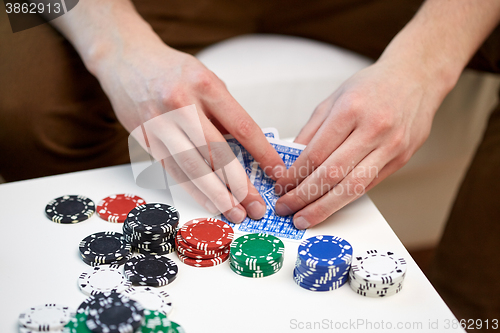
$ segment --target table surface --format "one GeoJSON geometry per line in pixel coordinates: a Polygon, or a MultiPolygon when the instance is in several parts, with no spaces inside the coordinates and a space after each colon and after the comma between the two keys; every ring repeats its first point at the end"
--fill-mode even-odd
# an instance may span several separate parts
{"type": "MultiPolygon", "coordinates": [[[[354,253],[372,248],[385,248],[393,250],[407,259],[407,274],[402,292],[394,296],[385,298],[369,298],[358,295],[346,285],[336,291],[312,292],[298,287],[291,278],[299,242],[285,240],[285,261],[282,269],[274,275],[259,279],[244,278],[233,273],[227,263],[211,268],[195,268],[181,263],[175,254],[167,255],[179,264],[178,278],[171,284],[161,288],[170,294],[174,303],[171,319],[182,325],[187,333],[216,332],[274,332],[327,331],[331,330],[365,332],[400,328],[405,332],[464,331],[454,324],[455,318],[369,198],[365,196],[337,212],[322,224],[309,230],[305,237],[321,234],[332,234],[346,239],[353,245],[354,253]]],[[[72,225],[53,223],[45,217],[44,208],[51,199],[67,194],[79,194],[87,196],[96,202],[109,195],[119,193],[135,193],[149,202],[169,203],[170,197],[162,190],[143,189],[135,184],[130,165],[123,165],[0,185],[0,203],[2,224],[0,292],[0,332],[16,332],[18,313],[32,306],[47,303],[59,303],[75,308],[87,297],[77,287],[77,277],[88,267],[79,257],[78,243],[87,235],[101,231],[120,231],[122,225],[105,221],[95,215],[86,221],[72,225]]],[[[176,203],[182,223],[203,213],[190,209],[190,200],[176,203]]]]}

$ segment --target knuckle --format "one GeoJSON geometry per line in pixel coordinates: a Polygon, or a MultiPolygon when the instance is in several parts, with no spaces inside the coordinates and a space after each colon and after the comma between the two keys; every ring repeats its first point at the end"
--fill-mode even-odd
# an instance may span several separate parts
{"type": "Polygon", "coordinates": [[[310,162],[313,169],[317,168],[323,163],[326,158],[325,153],[326,152],[320,149],[312,149],[307,153],[307,157],[310,162]]]}
{"type": "Polygon", "coordinates": [[[203,68],[195,72],[193,76],[193,83],[197,90],[204,92],[209,91],[216,83],[215,76],[212,72],[207,69],[203,68]]]}
{"type": "Polygon", "coordinates": [[[248,139],[252,137],[256,130],[256,125],[252,120],[247,117],[243,117],[243,118],[239,120],[235,127],[236,133],[237,134],[239,139],[248,139]]]}
{"type": "Polygon", "coordinates": [[[197,158],[193,156],[190,156],[193,154],[182,154],[179,158],[179,163],[181,167],[188,176],[192,179],[194,179],[200,176],[201,176],[201,170],[203,166],[201,165],[201,161],[197,158]]]}
{"type": "Polygon", "coordinates": [[[182,87],[177,85],[163,91],[161,95],[161,105],[168,111],[170,111],[181,108],[187,105],[186,100],[187,102],[186,93],[182,87]]]}
{"type": "Polygon", "coordinates": [[[218,169],[222,168],[230,163],[235,157],[232,151],[227,143],[221,142],[210,143],[210,154],[212,161],[214,169],[218,169]]]}
{"type": "Polygon", "coordinates": [[[322,221],[331,215],[332,213],[329,208],[325,206],[322,204],[317,204],[312,206],[311,209],[311,215],[315,217],[314,218],[320,221],[322,221]]]}

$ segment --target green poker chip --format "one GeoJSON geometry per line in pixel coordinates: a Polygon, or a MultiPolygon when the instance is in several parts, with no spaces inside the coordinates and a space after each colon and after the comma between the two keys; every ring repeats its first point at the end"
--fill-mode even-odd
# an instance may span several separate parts
{"type": "Polygon", "coordinates": [[[184,329],[178,324],[168,319],[166,315],[158,311],[156,311],[145,309],[144,312],[144,324],[134,333],[185,333],[184,329]]]}
{"type": "Polygon", "coordinates": [[[276,272],[280,270],[283,264],[283,258],[278,261],[278,262],[271,264],[265,264],[251,268],[245,265],[241,265],[241,264],[233,260],[230,261],[232,266],[236,269],[240,271],[248,273],[259,272],[265,272],[263,273],[272,272],[276,272]]]}
{"type": "Polygon", "coordinates": [[[269,276],[274,274],[280,270],[281,266],[276,270],[268,271],[253,271],[255,272],[243,271],[239,270],[234,267],[233,264],[229,264],[232,271],[241,276],[252,278],[260,278],[269,276]]]}
{"type": "Polygon", "coordinates": [[[63,331],[65,333],[92,333],[92,331],[87,327],[86,322],[87,318],[87,314],[83,312],[80,312],[76,314],[64,328],[63,331]]]}
{"type": "Polygon", "coordinates": [[[284,243],[278,238],[269,234],[260,233],[256,234],[250,234],[241,236],[232,242],[230,246],[230,251],[231,259],[240,264],[240,266],[245,266],[253,270],[260,266],[265,266],[274,263],[276,263],[283,259],[284,251],[284,243]]]}

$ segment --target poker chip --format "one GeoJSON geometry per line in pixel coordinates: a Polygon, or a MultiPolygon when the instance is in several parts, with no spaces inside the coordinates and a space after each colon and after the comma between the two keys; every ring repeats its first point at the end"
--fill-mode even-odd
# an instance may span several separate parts
{"type": "Polygon", "coordinates": [[[33,307],[32,307],[24,311],[20,314],[18,319],[20,327],[34,330],[35,331],[53,331],[62,329],[70,320],[74,313],[75,312],[68,307],[57,304],[45,304],[33,307]]]}
{"type": "Polygon", "coordinates": [[[64,328],[61,332],[68,333],[92,333],[92,331],[88,328],[86,323],[88,315],[85,313],[76,313],[76,314],[64,328]]]}
{"type": "Polygon", "coordinates": [[[220,264],[226,261],[229,257],[229,252],[227,252],[221,256],[209,259],[194,259],[186,256],[178,252],[177,254],[180,260],[184,263],[190,266],[197,267],[212,267],[220,264]]]}
{"type": "Polygon", "coordinates": [[[295,280],[296,284],[305,289],[312,291],[322,292],[323,291],[330,291],[335,290],[339,288],[345,284],[348,280],[348,276],[346,274],[345,276],[338,280],[332,281],[331,283],[319,284],[310,284],[303,282],[300,281],[294,277],[294,282],[295,280]]]}
{"type": "Polygon", "coordinates": [[[234,236],[233,228],[221,220],[211,218],[207,218],[205,219],[195,219],[185,223],[180,230],[180,233],[185,243],[196,249],[205,251],[209,250],[218,250],[226,248],[231,242],[234,236]]]}
{"type": "Polygon", "coordinates": [[[276,262],[282,259],[284,252],[284,243],[278,238],[269,234],[259,233],[257,234],[250,234],[242,236],[233,241],[231,245],[231,258],[235,261],[243,264],[251,268],[276,262]]]}
{"type": "Polygon", "coordinates": [[[92,234],[84,238],[79,244],[79,248],[81,256],[86,262],[102,264],[110,264],[114,262],[119,261],[127,257],[131,252],[131,245],[127,243],[125,239],[121,233],[109,231],[104,232],[100,232],[92,234]]]}
{"type": "Polygon", "coordinates": [[[148,309],[144,309],[144,323],[141,327],[137,333],[185,333],[184,329],[178,324],[174,322],[169,320],[165,314],[158,311],[148,309]]]}
{"type": "Polygon", "coordinates": [[[131,194],[115,194],[117,195],[112,195],[105,198],[100,201],[97,206],[97,214],[103,219],[107,221],[117,223],[121,223],[125,221],[129,212],[136,207],[145,204],[145,200],[138,196],[131,194]]]}
{"type": "Polygon", "coordinates": [[[391,251],[384,251],[375,249],[366,251],[360,255],[354,257],[349,275],[351,288],[357,293],[363,296],[372,297],[385,297],[394,295],[398,293],[402,290],[404,280],[406,273],[406,262],[404,258],[399,256],[391,251]]]}
{"type": "Polygon", "coordinates": [[[85,196],[77,195],[66,195],[52,200],[45,206],[45,212],[47,217],[54,222],[65,224],[77,223],[86,220],[92,216],[95,211],[95,205],[93,201],[85,196]]]}
{"type": "Polygon", "coordinates": [[[150,203],[133,208],[129,213],[124,223],[126,223],[127,227],[132,231],[140,234],[146,231],[159,234],[166,234],[174,232],[179,220],[179,215],[176,209],[172,206],[159,203],[150,203]]]}
{"type": "Polygon", "coordinates": [[[145,255],[141,254],[130,259],[124,266],[124,273],[128,280],[129,279],[132,284],[137,285],[158,287],[166,285],[175,280],[178,272],[178,266],[170,259],[166,257],[155,255],[145,255]]]}
{"type": "Polygon", "coordinates": [[[122,292],[131,286],[131,282],[126,279],[120,271],[118,265],[112,265],[108,266],[97,266],[82,273],[77,280],[81,291],[87,295],[95,295],[99,293],[115,291],[118,292],[122,292]]]}
{"type": "Polygon", "coordinates": [[[293,278],[296,284],[305,289],[318,292],[335,290],[344,285],[349,279],[349,274],[352,258],[352,247],[349,242],[337,236],[325,235],[318,235],[305,240],[299,245],[297,257],[293,274],[293,278]]]}
{"type": "Polygon", "coordinates": [[[185,264],[195,267],[211,267],[216,266],[224,262],[228,259],[230,254],[229,247],[234,236],[233,229],[224,222],[216,219],[196,219],[188,222],[178,231],[175,240],[175,245],[179,259],[185,264]],[[185,240],[184,236],[189,238],[185,240]]]}
{"type": "Polygon", "coordinates": [[[278,264],[276,267],[262,270],[249,270],[238,267],[233,263],[235,262],[231,262],[230,265],[231,270],[237,274],[242,276],[254,278],[260,278],[264,277],[269,276],[278,272],[281,268],[283,264],[283,263],[278,264]]]}
{"type": "Polygon", "coordinates": [[[199,250],[190,246],[186,243],[184,241],[181,235],[179,230],[175,238],[175,244],[178,251],[183,254],[187,256],[186,252],[192,253],[193,255],[197,255],[208,256],[208,258],[211,258],[222,255],[222,254],[225,250],[226,249],[214,250],[199,250]]]}
{"type": "Polygon", "coordinates": [[[179,215],[174,207],[168,205],[157,203],[152,204],[147,204],[135,207],[129,213],[123,225],[123,231],[125,239],[133,248],[133,250],[141,254],[162,255],[172,253],[175,249],[175,244],[174,240],[177,230],[176,230],[179,220],[179,215]]]}
{"type": "Polygon", "coordinates": [[[132,256],[133,254],[131,251],[127,256],[119,260],[110,262],[105,264],[97,262],[89,261],[83,258],[82,259],[83,262],[92,267],[96,267],[102,265],[122,265],[126,263],[132,256]]]}
{"type": "Polygon", "coordinates": [[[326,235],[319,235],[306,239],[299,245],[298,252],[298,258],[307,266],[313,268],[333,268],[331,267],[350,265],[352,258],[352,247],[349,242],[339,237],[326,235]]]}
{"type": "Polygon", "coordinates": [[[228,255],[229,253],[229,249],[226,249],[221,252],[216,254],[212,254],[206,255],[198,254],[188,251],[185,250],[180,247],[177,247],[178,252],[189,258],[196,259],[211,259],[223,256],[224,255],[228,255]]]}
{"type": "Polygon", "coordinates": [[[175,251],[175,247],[170,247],[172,248],[163,248],[152,250],[147,250],[139,248],[134,248],[134,250],[140,254],[149,255],[155,255],[160,256],[172,253],[175,251]]]}
{"type": "Polygon", "coordinates": [[[158,311],[163,314],[168,315],[172,310],[172,305],[171,298],[167,292],[160,290],[147,286],[135,286],[137,287],[132,287],[124,291],[124,294],[129,297],[129,298],[138,302],[146,309],[153,311],[158,311]]]}
{"type": "Polygon", "coordinates": [[[112,297],[108,298],[102,299],[99,307],[90,307],[86,323],[88,328],[93,332],[102,333],[112,332],[127,333],[133,333],[142,325],[144,318],[144,310],[141,304],[126,297],[112,297]]]}
{"type": "MultiPolygon", "coordinates": [[[[41,331],[39,331],[28,328],[23,327],[19,327],[18,330],[19,333],[36,333],[41,331]]],[[[63,329],[52,330],[49,332],[54,333],[64,333],[64,327],[63,329]]]]}
{"type": "Polygon", "coordinates": [[[230,246],[230,267],[236,274],[247,277],[258,278],[269,276],[276,273],[281,269],[284,259],[284,244],[280,239],[274,236],[262,233],[257,234],[250,234],[241,236],[232,242],[230,246]]]}

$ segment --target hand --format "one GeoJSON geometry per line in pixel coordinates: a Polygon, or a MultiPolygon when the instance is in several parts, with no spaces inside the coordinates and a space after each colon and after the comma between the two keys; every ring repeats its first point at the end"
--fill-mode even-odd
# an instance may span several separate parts
{"type": "Polygon", "coordinates": [[[94,71],[110,100],[118,118],[124,126],[164,167],[188,192],[198,203],[214,214],[219,210],[231,221],[239,223],[247,216],[259,220],[266,212],[265,202],[250,182],[243,169],[224,139],[222,133],[231,133],[254,157],[271,177],[285,169],[284,164],[276,152],[267,141],[259,127],[229,93],[221,80],[194,57],[170,48],[157,39],[144,38],[130,46],[124,44],[117,48],[119,52],[112,52],[94,71]]]}
{"type": "Polygon", "coordinates": [[[354,75],[316,108],[310,119],[294,141],[308,146],[293,165],[275,185],[276,194],[283,195],[276,203],[276,212],[281,215],[289,215],[295,212],[294,223],[297,228],[303,229],[316,225],[347,204],[358,198],[385,178],[403,166],[428,137],[433,117],[445,94],[439,89],[434,89],[433,78],[413,64],[407,65],[382,59],[354,75]]]}

